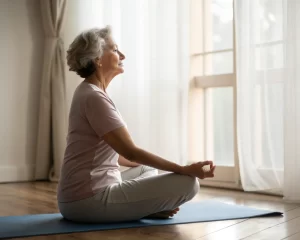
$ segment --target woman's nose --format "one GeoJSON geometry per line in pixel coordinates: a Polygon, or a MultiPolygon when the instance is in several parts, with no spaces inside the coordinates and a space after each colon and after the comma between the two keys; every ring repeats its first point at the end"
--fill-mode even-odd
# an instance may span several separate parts
{"type": "Polygon", "coordinates": [[[125,55],[121,52],[119,50],[119,55],[121,60],[124,60],[125,59],[125,55]]]}

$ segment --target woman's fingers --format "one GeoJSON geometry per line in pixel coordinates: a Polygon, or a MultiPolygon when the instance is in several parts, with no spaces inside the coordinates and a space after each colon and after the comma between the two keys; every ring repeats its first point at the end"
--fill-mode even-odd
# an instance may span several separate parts
{"type": "Polygon", "coordinates": [[[203,166],[210,165],[212,168],[213,164],[213,161],[204,161],[199,163],[203,166]]]}
{"type": "Polygon", "coordinates": [[[215,167],[213,163],[213,161],[204,161],[203,164],[203,166],[208,165],[210,166],[210,170],[214,169],[213,170],[216,168],[215,167]]]}
{"type": "Polygon", "coordinates": [[[205,178],[213,178],[214,177],[214,173],[210,172],[205,172],[204,177],[205,178]]]}
{"type": "Polygon", "coordinates": [[[207,178],[212,178],[214,177],[214,173],[216,166],[214,166],[212,161],[204,161],[203,163],[202,161],[203,167],[209,165],[210,167],[209,171],[207,168],[206,172],[204,169],[204,176],[202,177],[207,178]]]}
{"type": "Polygon", "coordinates": [[[214,177],[214,173],[215,167],[213,164],[213,161],[211,161],[207,160],[207,161],[198,162],[190,165],[186,168],[188,175],[195,176],[201,179],[214,177]]]}

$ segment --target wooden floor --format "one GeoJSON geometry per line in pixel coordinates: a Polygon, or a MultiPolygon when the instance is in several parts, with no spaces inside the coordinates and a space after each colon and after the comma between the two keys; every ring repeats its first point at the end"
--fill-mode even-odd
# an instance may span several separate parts
{"type": "MultiPolygon", "coordinates": [[[[192,200],[197,201],[207,199],[213,199],[225,202],[285,212],[283,217],[273,217],[233,220],[190,224],[155,227],[128,229],[81,233],[33,237],[26,238],[26,239],[37,240],[45,239],[50,240],[88,239],[129,240],[175,239],[190,240],[234,240],[238,239],[253,240],[258,240],[262,239],[271,240],[283,239],[290,240],[300,240],[300,205],[285,203],[278,197],[254,194],[202,187],[198,196],[192,200]]],[[[0,184],[0,216],[45,213],[54,213],[58,212],[56,202],[56,184],[45,182],[38,182],[34,183],[26,183],[0,184]]]]}

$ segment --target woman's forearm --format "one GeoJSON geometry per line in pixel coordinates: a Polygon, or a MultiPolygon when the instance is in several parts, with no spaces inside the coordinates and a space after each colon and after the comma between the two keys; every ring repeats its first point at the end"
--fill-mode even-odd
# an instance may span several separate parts
{"type": "Polygon", "coordinates": [[[119,157],[118,162],[120,166],[129,167],[136,167],[140,165],[139,163],[134,162],[130,161],[123,157],[124,156],[119,155],[119,157]]]}
{"type": "Polygon", "coordinates": [[[181,174],[185,174],[185,167],[181,166],[177,164],[166,160],[160,157],[139,148],[136,148],[133,153],[131,158],[130,161],[138,163],[152,167],[158,169],[165,171],[167,171],[181,174]]]}

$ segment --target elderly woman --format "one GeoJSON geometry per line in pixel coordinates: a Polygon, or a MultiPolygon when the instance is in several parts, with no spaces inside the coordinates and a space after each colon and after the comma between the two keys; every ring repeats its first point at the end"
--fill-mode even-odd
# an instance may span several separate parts
{"type": "Polygon", "coordinates": [[[130,221],[148,217],[171,217],[179,210],[179,206],[193,198],[199,190],[199,184],[197,178],[201,179],[214,176],[215,167],[211,161],[200,162],[185,166],[181,166],[144,150],[140,148],[135,144],[126,128],[126,124],[114,103],[106,91],[109,84],[115,76],[124,72],[123,63],[125,57],[118,48],[112,37],[110,27],[99,29],[90,29],[78,35],[70,46],[67,52],[67,62],[70,70],[75,72],[84,79],[79,85],[74,93],[69,116],[69,126],[66,149],[58,189],[58,206],[63,216],[67,219],[79,222],[105,222],[130,221]],[[130,167],[127,171],[120,172],[119,165],[130,167]],[[158,175],[157,169],[169,172],[158,175]],[[207,171],[202,170],[205,165],[210,166],[207,171]]]}

